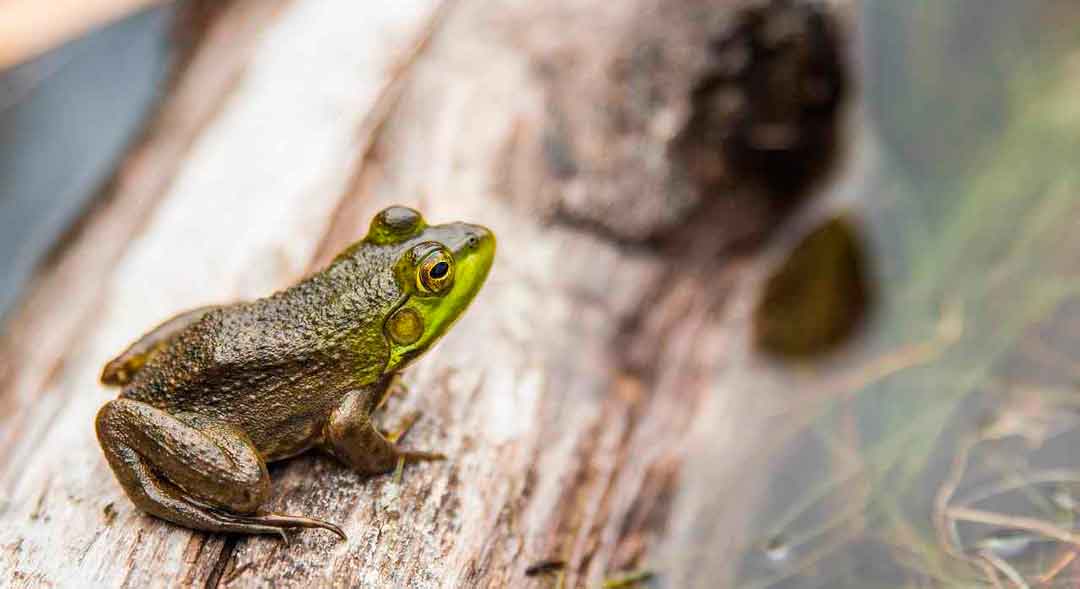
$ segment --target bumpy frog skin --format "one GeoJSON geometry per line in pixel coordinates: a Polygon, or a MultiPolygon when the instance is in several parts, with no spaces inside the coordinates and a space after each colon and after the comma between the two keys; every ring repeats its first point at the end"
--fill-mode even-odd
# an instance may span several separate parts
{"type": "Polygon", "coordinates": [[[377,214],[366,237],[340,254],[327,268],[272,296],[254,301],[192,310],[161,324],[105,366],[101,379],[104,384],[122,387],[119,397],[103,405],[96,418],[97,436],[110,466],[131,500],[144,511],[181,525],[206,531],[284,535],[285,528],[320,527],[345,537],[336,525],[304,517],[260,511],[271,488],[266,464],[319,447],[361,474],[372,475],[393,470],[401,458],[407,462],[442,459],[442,454],[399,450],[395,443],[401,432],[386,436],[373,425],[370,414],[381,405],[394,376],[433,345],[465,310],[484,282],[493,261],[496,240],[488,228],[462,223],[428,226],[417,211],[397,205],[377,214]]]}

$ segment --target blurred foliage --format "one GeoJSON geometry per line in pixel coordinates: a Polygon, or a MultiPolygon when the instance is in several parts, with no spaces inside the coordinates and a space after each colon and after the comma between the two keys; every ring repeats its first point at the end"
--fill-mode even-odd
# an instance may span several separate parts
{"type": "Polygon", "coordinates": [[[971,587],[1074,586],[1080,570],[1070,558],[1072,546],[1031,529],[1035,522],[1069,531],[1077,514],[1067,498],[1080,493],[1080,467],[1071,451],[1079,441],[1080,332],[1077,271],[1080,267],[1080,165],[1080,9],[1059,0],[973,0],[890,2],[865,2],[867,112],[881,140],[883,160],[864,206],[881,303],[873,329],[857,342],[853,363],[823,366],[821,373],[795,376],[807,391],[836,382],[849,382],[797,411],[805,427],[776,466],[776,479],[760,517],[764,537],[744,562],[741,587],[971,587]]]}
{"type": "Polygon", "coordinates": [[[1025,11],[1017,11],[1013,0],[974,0],[952,1],[925,0],[908,2],[867,2],[865,20],[869,42],[866,90],[873,117],[877,120],[885,147],[890,148],[911,177],[935,184],[965,171],[981,150],[996,139],[1012,105],[1005,86],[1020,56],[1016,49],[1023,46],[1024,30],[1029,27],[1025,11]]]}

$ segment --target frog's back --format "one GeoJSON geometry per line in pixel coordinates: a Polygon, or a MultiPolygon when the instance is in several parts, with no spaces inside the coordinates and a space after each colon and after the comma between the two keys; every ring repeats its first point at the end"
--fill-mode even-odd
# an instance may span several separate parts
{"type": "Polygon", "coordinates": [[[329,411],[338,397],[349,389],[365,386],[366,374],[379,374],[385,361],[385,342],[380,342],[382,327],[372,324],[378,314],[371,314],[371,321],[349,296],[342,296],[342,286],[319,274],[272,297],[216,308],[172,338],[166,345],[151,357],[120,396],[137,399],[174,414],[197,413],[235,425],[246,431],[259,446],[260,440],[281,439],[280,428],[305,427],[329,411]]]}

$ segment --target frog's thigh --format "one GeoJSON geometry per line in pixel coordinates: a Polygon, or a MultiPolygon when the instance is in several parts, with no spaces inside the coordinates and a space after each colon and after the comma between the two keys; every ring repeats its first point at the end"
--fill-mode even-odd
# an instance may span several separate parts
{"type": "Polygon", "coordinates": [[[250,521],[257,518],[246,518],[212,510],[191,501],[182,490],[161,477],[143,457],[128,447],[116,446],[111,449],[106,446],[106,454],[113,469],[133,503],[145,512],[180,525],[208,531],[259,534],[276,534],[284,538],[281,526],[250,521]]]}
{"type": "Polygon", "coordinates": [[[267,498],[270,488],[269,477],[265,465],[244,433],[229,426],[190,416],[176,417],[142,402],[121,398],[108,403],[99,411],[96,421],[97,435],[111,466],[128,493],[137,504],[156,514],[156,509],[148,509],[142,504],[149,500],[154,503],[155,494],[190,496],[200,501],[238,513],[252,513],[267,498]],[[153,471],[149,480],[141,470],[149,465],[172,485],[146,489],[147,484],[153,486],[153,471]]]}
{"type": "Polygon", "coordinates": [[[184,329],[198,321],[210,311],[220,306],[212,305],[197,308],[184,312],[162,323],[143,336],[105,366],[100,379],[103,384],[119,386],[129,383],[136,373],[141,368],[152,353],[163,343],[184,329]]]}

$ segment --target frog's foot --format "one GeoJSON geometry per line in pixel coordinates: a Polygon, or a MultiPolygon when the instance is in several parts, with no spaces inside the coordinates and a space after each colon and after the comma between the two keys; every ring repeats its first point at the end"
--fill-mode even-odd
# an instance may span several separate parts
{"type": "Polygon", "coordinates": [[[395,470],[400,462],[410,463],[443,460],[447,457],[442,453],[400,450],[398,445],[420,416],[419,412],[407,414],[397,428],[385,434],[379,431],[371,421],[362,393],[354,392],[345,396],[338,408],[333,411],[325,429],[326,437],[323,448],[359,473],[366,475],[384,474],[395,470]]]}
{"type": "Polygon", "coordinates": [[[418,411],[414,411],[405,415],[396,427],[392,430],[385,432],[381,432],[388,442],[392,444],[397,444],[409,431],[421,416],[422,412],[418,411]]]}
{"type": "Polygon", "coordinates": [[[391,445],[393,445],[397,457],[407,462],[438,461],[445,460],[446,456],[441,453],[417,451],[407,451],[401,450],[396,447],[416,422],[423,414],[419,411],[415,411],[406,415],[395,429],[382,434],[391,445]]]}
{"type": "Polygon", "coordinates": [[[383,408],[391,397],[396,396],[402,396],[408,393],[408,389],[404,383],[401,373],[398,372],[393,374],[389,383],[384,390],[380,398],[375,407],[374,411],[378,411],[383,408]]]}
{"type": "Polygon", "coordinates": [[[254,515],[245,515],[222,512],[216,514],[223,519],[239,525],[257,528],[275,528],[281,537],[288,543],[288,540],[284,533],[284,529],[293,528],[318,528],[330,531],[336,535],[342,540],[347,540],[347,536],[340,527],[328,522],[302,516],[297,516],[269,513],[262,513],[254,515]]]}

